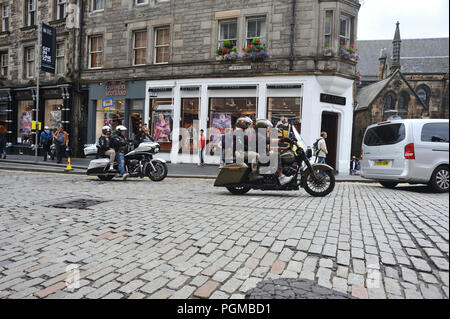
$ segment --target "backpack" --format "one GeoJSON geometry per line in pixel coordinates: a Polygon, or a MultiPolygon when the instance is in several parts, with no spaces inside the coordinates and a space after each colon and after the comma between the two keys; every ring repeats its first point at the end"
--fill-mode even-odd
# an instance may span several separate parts
{"type": "Polygon", "coordinates": [[[319,152],[318,143],[320,140],[321,139],[317,139],[313,144],[313,151],[316,156],[319,152]]]}
{"type": "Polygon", "coordinates": [[[43,145],[48,145],[52,143],[52,139],[50,137],[51,134],[49,134],[44,131],[42,135],[41,136],[41,141],[43,145]]]}

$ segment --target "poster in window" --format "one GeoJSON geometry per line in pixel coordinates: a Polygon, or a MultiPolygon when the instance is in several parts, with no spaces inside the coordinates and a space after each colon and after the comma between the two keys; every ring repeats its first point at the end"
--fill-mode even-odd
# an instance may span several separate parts
{"type": "Polygon", "coordinates": [[[31,134],[32,120],[32,112],[30,111],[23,111],[20,117],[20,133],[24,135],[29,134],[31,134]]]}
{"type": "Polygon", "coordinates": [[[52,128],[57,128],[60,126],[61,122],[61,111],[59,110],[54,110],[50,111],[50,123],[49,127],[52,128]]]}
{"type": "Polygon", "coordinates": [[[156,112],[155,115],[154,132],[154,137],[157,142],[170,142],[171,138],[170,136],[171,134],[171,124],[170,126],[171,113],[156,112]]]}
{"type": "Polygon", "coordinates": [[[212,113],[212,120],[211,135],[210,139],[211,143],[215,144],[219,142],[221,139],[221,135],[225,135],[225,129],[228,128],[232,128],[232,114],[228,113],[212,113]]]}

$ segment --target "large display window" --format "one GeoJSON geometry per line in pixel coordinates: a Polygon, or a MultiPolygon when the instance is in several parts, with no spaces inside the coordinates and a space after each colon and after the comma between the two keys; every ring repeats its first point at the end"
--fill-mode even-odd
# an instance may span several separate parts
{"type": "Polygon", "coordinates": [[[129,118],[128,122],[129,128],[129,137],[135,139],[137,133],[139,132],[143,122],[143,112],[144,108],[145,100],[141,99],[132,99],[134,100],[129,100],[129,118]]]}
{"type": "Polygon", "coordinates": [[[125,99],[113,99],[113,106],[109,107],[108,109],[104,109],[103,106],[102,99],[97,99],[96,130],[96,140],[98,140],[102,133],[102,127],[106,125],[111,127],[114,132],[115,128],[119,125],[124,125],[125,111],[125,99]]]}
{"type": "Polygon", "coordinates": [[[301,125],[301,107],[302,101],[301,97],[277,97],[273,98],[269,97],[267,103],[267,119],[271,121],[274,127],[278,129],[278,135],[280,138],[284,137],[288,137],[292,127],[295,127],[300,133],[301,125]]]}
{"type": "Polygon", "coordinates": [[[161,149],[165,151],[170,151],[172,144],[173,117],[173,106],[172,99],[152,99],[152,116],[150,120],[151,126],[151,130],[154,140],[161,144],[161,149]]]}
{"type": "Polygon", "coordinates": [[[63,100],[61,99],[48,99],[50,100],[45,100],[45,105],[44,126],[50,127],[48,128],[52,129],[57,129],[61,125],[62,117],[63,100]]]}
{"type": "Polygon", "coordinates": [[[33,112],[34,102],[29,100],[30,101],[19,101],[18,106],[18,120],[17,143],[30,144],[32,143],[31,135],[32,131],[33,112]]]}
{"type": "Polygon", "coordinates": [[[183,144],[181,146],[183,150],[193,151],[194,147],[194,142],[193,144],[195,134],[194,133],[194,126],[195,122],[199,120],[199,106],[200,98],[182,98],[181,103],[181,128],[183,128],[181,134],[183,139],[182,142],[183,144]]]}

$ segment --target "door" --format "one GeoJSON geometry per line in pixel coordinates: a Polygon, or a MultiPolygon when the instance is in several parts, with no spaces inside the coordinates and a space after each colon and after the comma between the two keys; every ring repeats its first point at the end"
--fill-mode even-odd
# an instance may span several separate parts
{"type": "Polygon", "coordinates": [[[338,130],[338,114],[330,112],[323,112],[322,115],[321,132],[327,132],[327,137],[326,142],[328,153],[326,159],[326,163],[335,169],[336,169],[337,150],[338,130]]]}
{"type": "Polygon", "coordinates": [[[129,114],[129,138],[134,139],[135,139],[136,135],[140,130],[142,126],[143,117],[143,113],[142,112],[138,112],[134,111],[133,112],[129,114]]]}

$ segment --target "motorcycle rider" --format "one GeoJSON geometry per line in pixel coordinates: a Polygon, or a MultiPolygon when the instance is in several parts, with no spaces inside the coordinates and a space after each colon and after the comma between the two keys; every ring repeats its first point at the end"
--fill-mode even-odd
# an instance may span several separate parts
{"type": "Polygon", "coordinates": [[[125,136],[127,129],[124,125],[120,125],[116,127],[116,133],[113,137],[113,144],[116,154],[116,159],[118,163],[118,167],[120,176],[121,176],[124,181],[131,175],[125,171],[125,153],[127,150],[127,146],[128,144],[125,138],[125,136]]]}
{"type": "Polygon", "coordinates": [[[111,129],[109,126],[106,126],[102,127],[102,134],[100,138],[98,143],[99,147],[99,156],[109,156],[110,162],[109,172],[114,170],[114,162],[116,155],[115,148],[114,150],[111,134],[111,129]]]}

